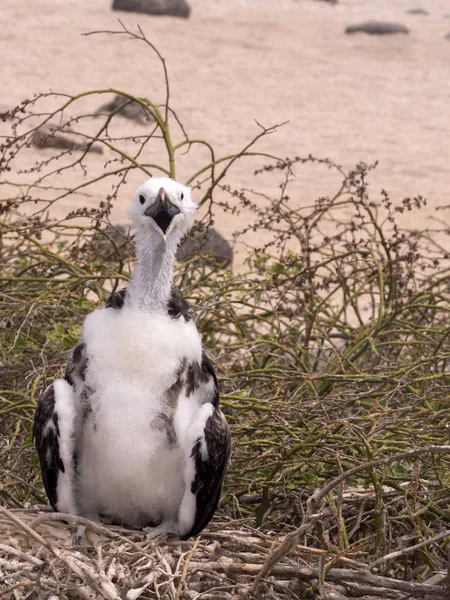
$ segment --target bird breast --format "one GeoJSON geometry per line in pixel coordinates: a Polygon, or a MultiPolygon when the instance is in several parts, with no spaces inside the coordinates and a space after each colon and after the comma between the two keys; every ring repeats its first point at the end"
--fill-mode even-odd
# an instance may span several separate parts
{"type": "Polygon", "coordinates": [[[89,360],[86,378],[86,383],[97,390],[114,385],[128,384],[143,387],[147,392],[164,393],[173,383],[181,364],[187,360],[201,362],[201,340],[193,321],[186,322],[182,317],[174,319],[165,314],[149,314],[138,309],[125,306],[119,311],[106,308],[96,310],[86,318],[83,331],[83,336],[89,360]]]}
{"type": "Polygon", "coordinates": [[[173,419],[175,407],[170,405],[167,392],[179,377],[180,367],[188,361],[201,362],[201,342],[194,323],[185,321],[183,317],[172,319],[167,315],[154,315],[124,306],[121,310],[109,309],[97,309],[86,318],[83,331],[83,339],[88,357],[85,384],[92,392],[89,398],[91,411],[80,433],[78,465],[79,473],[78,500],[82,514],[103,514],[112,516],[127,525],[137,527],[151,523],[157,524],[163,517],[175,520],[184,490],[182,449],[172,438],[175,434],[173,419]]]}

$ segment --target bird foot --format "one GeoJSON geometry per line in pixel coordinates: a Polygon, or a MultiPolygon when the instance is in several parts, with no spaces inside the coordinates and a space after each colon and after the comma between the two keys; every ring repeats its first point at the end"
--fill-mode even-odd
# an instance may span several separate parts
{"type": "Polygon", "coordinates": [[[178,525],[174,522],[168,521],[164,521],[159,526],[155,527],[149,527],[143,528],[143,532],[147,534],[146,537],[147,540],[151,540],[163,535],[168,534],[173,534],[179,536],[178,525]]]}
{"type": "Polygon", "coordinates": [[[83,525],[79,525],[77,528],[76,532],[73,534],[72,539],[72,545],[75,546],[80,546],[82,542],[85,535],[86,527],[83,525]]]}

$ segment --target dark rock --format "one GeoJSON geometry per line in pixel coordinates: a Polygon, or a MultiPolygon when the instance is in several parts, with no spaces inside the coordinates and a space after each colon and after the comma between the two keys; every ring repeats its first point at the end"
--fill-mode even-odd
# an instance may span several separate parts
{"type": "MultiPolygon", "coordinates": [[[[223,267],[227,267],[232,263],[233,255],[233,250],[230,244],[224,239],[222,235],[213,228],[206,231],[197,230],[183,240],[179,248],[176,256],[177,260],[188,260],[195,257],[201,256],[211,260],[223,267]]],[[[134,246],[130,241],[133,237],[129,225],[118,224],[112,227],[107,227],[101,231],[105,233],[99,231],[95,232],[91,239],[91,247],[106,260],[117,261],[117,254],[113,245],[110,240],[113,240],[119,250],[122,260],[134,256],[134,246]]]]}
{"type": "Polygon", "coordinates": [[[418,15],[423,15],[427,16],[430,14],[427,10],[420,8],[414,8],[416,9],[411,9],[407,11],[406,10],[407,14],[418,15]]]}
{"type": "Polygon", "coordinates": [[[155,15],[162,15],[186,18],[188,18],[190,14],[190,8],[186,1],[187,0],[113,0],[112,9],[117,10],[155,15]]]}
{"type": "Polygon", "coordinates": [[[0,121],[6,122],[8,120],[12,120],[14,116],[14,109],[10,109],[5,106],[1,105],[0,108],[0,121]]]}
{"type": "Polygon", "coordinates": [[[450,33],[447,33],[444,38],[444,39],[449,40],[450,40],[450,33]]]}
{"type": "Polygon", "coordinates": [[[213,227],[205,231],[201,230],[195,231],[185,238],[178,249],[177,256],[177,260],[187,260],[199,255],[212,260],[222,267],[227,267],[232,263],[233,257],[233,249],[227,240],[217,231],[213,227]]]}
{"type": "Polygon", "coordinates": [[[122,259],[126,259],[134,256],[134,245],[130,241],[132,237],[131,231],[129,225],[118,224],[114,226],[104,228],[100,231],[96,231],[93,235],[90,242],[91,247],[96,253],[101,255],[106,260],[114,261],[118,259],[117,253],[114,244],[116,245],[122,259]]]}
{"type": "Polygon", "coordinates": [[[125,118],[136,121],[140,124],[148,124],[154,120],[148,112],[137,102],[119,94],[116,94],[112,100],[98,108],[95,114],[110,114],[118,110],[117,114],[125,118]]]}
{"type": "Polygon", "coordinates": [[[31,137],[31,144],[40,149],[47,148],[55,148],[65,150],[73,150],[84,151],[87,149],[92,152],[103,154],[103,148],[98,144],[89,145],[86,141],[81,143],[67,135],[72,132],[69,130],[63,130],[55,124],[47,123],[36,130],[31,137]]]}
{"type": "Polygon", "coordinates": [[[371,20],[347,27],[345,31],[348,34],[358,33],[361,32],[373,35],[409,34],[409,29],[405,26],[401,24],[371,20]]]}

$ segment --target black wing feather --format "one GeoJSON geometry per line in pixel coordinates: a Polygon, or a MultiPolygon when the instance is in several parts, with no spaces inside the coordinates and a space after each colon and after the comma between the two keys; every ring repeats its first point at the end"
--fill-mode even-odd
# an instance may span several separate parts
{"type": "Polygon", "coordinates": [[[60,456],[59,443],[60,432],[59,429],[58,416],[55,410],[55,405],[54,388],[52,383],[43,393],[39,399],[35,414],[33,429],[33,435],[40,462],[43,482],[49,500],[52,507],[56,512],[58,499],[57,494],[57,487],[58,471],[65,472],[64,464],[60,456]]]}
{"type": "Polygon", "coordinates": [[[217,378],[212,363],[204,353],[198,377],[194,379],[194,388],[213,380],[214,384],[214,390],[210,401],[214,407],[214,411],[207,421],[204,430],[204,440],[207,450],[207,460],[203,459],[201,451],[202,440],[197,440],[192,450],[191,456],[195,461],[195,477],[191,484],[191,492],[196,495],[196,512],[194,522],[190,531],[181,538],[186,539],[192,536],[197,535],[206,527],[217,509],[231,451],[231,438],[229,428],[224,416],[219,407],[219,388],[217,378]]]}
{"type": "Polygon", "coordinates": [[[192,529],[181,539],[187,539],[192,536],[198,535],[207,525],[214,515],[218,505],[225,476],[231,449],[231,441],[229,429],[224,417],[220,410],[216,409],[213,414],[208,420],[205,429],[205,439],[208,451],[208,457],[206,461],[202,459],[200,448],[202,443],[198,440],[193,449],[192,455],[195,460],[196,475],[190,489],[196,496],[196,514],[192,529]]]}
{"type": "MultiPolygon", "coordinates": [[[[182,316],[187,321],[192,320],[193,314],[189,304],[184,299],[179,289],[175,287],[172,287],[171,294],[167,307],[168,313],[173,319],[177,319],[182,316]]],[[[105,308],[111,308],[119,310],[124,306],[127,295],[127,290],[126,287],[120,290],[115,292],[108,297],[105,303],[105,308]]]]}
{"type": "Polygon", "coordinates": [[[108,297],[105,303],[105,308],[112,308],[120,310],[123,306],[125,302],[126,294],[126,288],[122,288],[121,290],[115,292],[108,297]]]}
{"type": "Polygon", "coordinates": [[[88,357],[85,342],[80,342],[69,354],[68,360],[64,377],[71,386],[84,383],[88,362],[88,357]]]}

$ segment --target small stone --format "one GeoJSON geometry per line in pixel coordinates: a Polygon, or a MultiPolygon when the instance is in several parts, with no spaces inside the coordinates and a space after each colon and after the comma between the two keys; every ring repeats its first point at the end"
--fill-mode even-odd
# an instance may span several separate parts
{"type": "Polygon", "coordinates": [[[14,110],[3,105],[0,105],[0,121],[4,122],[8,120],[12,120],[14,115],[14,110]]]}
{"type": "Polygon", "coordinates": [[[427,16],[430,14],[427,10],[420,8],[413,8],[415,9],[410,9],[407,11],[407,14],[418,15],[422,15],[427,16]]]}
{"type": "Polygon", "coordinates": [[[63,130],[58,126],[50,123],[46,123],[37,129],[33,134],[31,138],[31,144],[39,149],[50,148],[55,148],[65,150],[72,150],[83,151],[87,149],[91,152],[103,154],[103,148],[98,144],[93,144],[89,146],[89,143],[85,142],[80,142],[70,137],[67,132],[63,130]]]}
{"type": "Polygon", "coordinates": [[[347,34],[360,33],[360,32],[367,33],[371,35],[383,35],[402,34],[409,35],[409,29],[404,25],[396,23],[371,20],[347,27],[345,31],[347,34]]]}
{"type": "Polygon", "coordinates": [[[147,124],[154,121],[154,120],[148,111],[146,111],[140,103],[129,99],[128,97],[118,94],[116,94],[111,101],[103,105],[97,109],[95,114],[110,114],[116,111],[118,115],[128,119],[133,120],[140,124],[147,124]]]}
{"type": "Polygon", "coordinates": [[[184,18],[188,18],[190,14],[190,8],[186,1],[187,0],[113,0],[112,9],[116,10],[154,15],[164,15],[184,18]]]}

